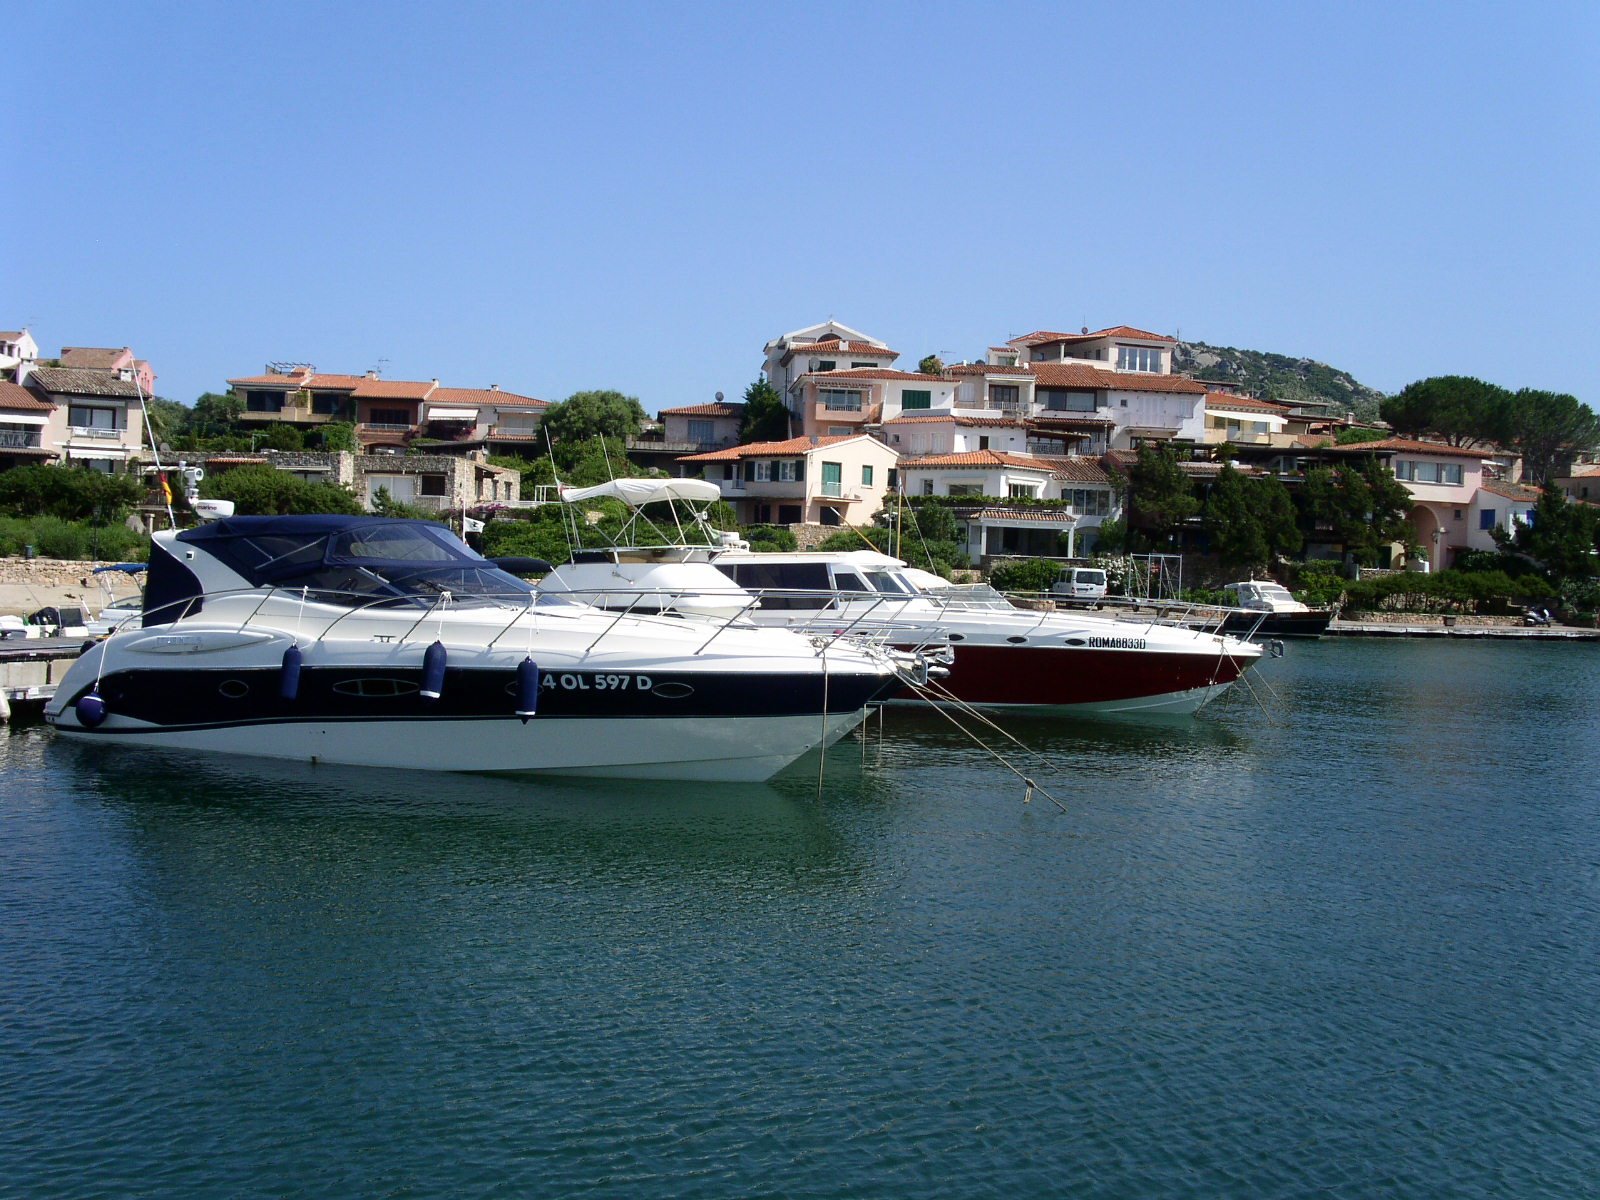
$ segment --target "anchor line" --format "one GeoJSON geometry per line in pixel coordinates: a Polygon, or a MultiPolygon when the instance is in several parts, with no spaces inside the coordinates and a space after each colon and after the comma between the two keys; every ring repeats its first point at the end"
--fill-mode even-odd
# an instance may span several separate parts
{"type": "MultiPolygon", "coordinates": [[[[1026,788],[1025,804],[1036,790],[1064,814],[1068,812],[1066,805],[1052,793],[1018,768],[1003,755],[985,742],[953,716],[945,704],[935,703],[933,708],[953,724],[960,732],[1023,782],[1026,788]]],[[[964,702],[953,696],[949,696],[949,702],[965,714],[993,728],[1043,765],[1049,766],[1048,761],[1024,745],[1012,735],[964,702]]],[[[936,686],[920,685],[913,690],[926,693],[923,698],[945,699],[939,694],[943,689],[935,690],[936,686]]]]}

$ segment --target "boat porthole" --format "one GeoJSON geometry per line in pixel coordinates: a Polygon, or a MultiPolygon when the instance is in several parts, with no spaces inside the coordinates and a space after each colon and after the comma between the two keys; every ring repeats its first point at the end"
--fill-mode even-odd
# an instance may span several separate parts
{"type": "Polygon", "coordinates": [[[246,696],[250,690],[249,684],[242,680],[236,679],[228,679],[219,684],[218,689],[219,694],[225,698],[232,699],[240,699],[246,696]]]}
{"type": "Polygon", "coordinates": [[[1006,638],[1006,642],[1013,644],[1024,644],[1027,640],[1026,636],[1014,635],[1006,638]]]}
{"type": "Polygon", "coordinates": [[[950,642],[960,642],[965,640],[965,635],[958,633],[951,633],[947,635],[947,640],[950,642]]]}
{"type": "Polygon", "coordinates": [[[1070,637],[1065,639],[1067,645],[1078,647],[1082,647],[1087,645],[1086,639],[1076,637],[1070,637]]]}
{"type": "Polygon", "coordinates": [[[680,682],[669,681],[657,684],[652,688],[652,694],[665,699],[680,699],[685,698],[693,694],[694,688],[690,685],[680,682]]]}

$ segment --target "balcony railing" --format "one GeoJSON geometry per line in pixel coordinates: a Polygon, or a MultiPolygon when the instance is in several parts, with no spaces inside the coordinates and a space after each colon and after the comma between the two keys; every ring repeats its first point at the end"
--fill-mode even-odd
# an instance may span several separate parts
{"type": "Polygon", "coordinates": [[[414,430],[416,426],[405,423],[387,423],[369,422],[361,424],[360,429],[365,431],[378,432],[405,432],[414,430]]]}
{"type": "Polygon", "coordinates": [[[844,496],[844,487],[842,482],[824,481],[821,485],[821,489],[820,494],[825,497],[836,498],[844,496]]]}
{"type": "Polygon", "coordinates": [[[28,449],[41,447],[41,439],[38,432],[11,431],[0,431],[0,449],[28,449]]]}
{"type": "Polygon", "coordinates": [[[71,426],[69,430],[69,436],[73,438],[85,438],[95,440],[120,440],[125,431],[121,429],[98,427],[71,426]]]}

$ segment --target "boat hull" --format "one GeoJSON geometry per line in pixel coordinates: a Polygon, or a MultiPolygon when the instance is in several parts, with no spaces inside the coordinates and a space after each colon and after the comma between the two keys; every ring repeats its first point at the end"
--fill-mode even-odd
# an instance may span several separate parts
{"type": "Polygon", "coordinates": [[[284,721],[236,726],[166,728],[132,720],[94,730],[57,724],[58,733],[74,741],[351,766],[472,773],[662,779],[711,782],[761,782],[820,744],[831,744],[860,722],[861,711],[820,716],[658,719],[642,722],[536,717],[524,725],[515,718],[421,718],[406,720],[284,721]]]}
{"type": "Polygon", "coordinates": [[[283,697],[281,671],[271,667],[236,667],[178,672],[144,669],[113,671],[96,682],[80,680],[47,715],[60,734],[83,741],[360,766],[443,771],[552,774],[718,781],[760,781],[809,751],[838,739],[860,721],[868,704],[899,683],[893,676],[867,673],[776,677],[756,673],[553,671],[542,675],[536,714],[525,722],[517,717],[516,670],[448,670],[438,700],[424,697],[422,671],[350,666],[303,670],[292,698],[283,697]],[[99,725],[85,726],[75,704],[94,685],[107,711],[99,725]]]}
{"type": "Polygon", "coordinates": [[[1284,613],[1230,612],[1223,626],[1224,632],[1237,636],[1289,637],[1317,638],[1324,635],[1332,618],[1331,610],[1311,610],[1303,613],[1284,613]]]}
{"type": "Polygon", "coordinates": [[[947,676],[933,694],[906,689],[896,695],[896,702],[937,702],[941,691],[962,702],[979,707],[1022,708],[1069,713],[1190,715],[1226,691],[1255,660],[1220,651],[1216,654],[1092,648],[963,644],[957,648],[947,676]]]}

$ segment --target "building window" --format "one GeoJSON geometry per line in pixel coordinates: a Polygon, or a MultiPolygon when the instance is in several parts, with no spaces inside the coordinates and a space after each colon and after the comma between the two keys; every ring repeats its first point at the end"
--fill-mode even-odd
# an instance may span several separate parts
{"type": "Polygon", "coordinates": [[[1010,483],[1008,486],[1008,496],[1011,498],[1023,498],[1030,499],[1035,497],[1035,491],[1031,486],[1022,483],[1010,483]]]}
{"type": "Polygon", "coordinates": [[[803,507],[798,505],[779,505],[778,510],[778,524],[797,524],[803,520],[803,507]]]}
{"type": "Polygon", "coordinates": [[[864,487],[869,487],[873,486],[874,478],[874,467],[871,465],[863,465],[861,482],[864,487]]]}
{"type": "Polygon", "coordinates": [[[879,364],[872,362],[852,362],[850,366],[852,370],[859,369],[872,369],[877,368],[879,364]]]}
{"type": "Polygon", "coordinates": [[[845,411],[858,412],[862,410],[862,392],[858,390],[843,390],[823,389],[820,394],[825,409],[831,411],[845,411]]]}
{"type": "Polygon", "coordinates": [[[989,398],[991,407],[1002,408],[1014,408],[1020,404],[1020,387],[1016,385],[1002,385],[996,384],[989,387],[989,398]]]}
{"type": "Polygon", "coordinates": [[[1480,511],[1480,522],[1479,526],[1480,530],[1490,530],[1494,528],[1496,524],[1496,510],[1492,509],[1484,509],[1480,511]]]}
{"type": "Polygon", "coordinates": [[[769,482],[773,479],[772,470],[773,464],[771,460],[758,460],[753,463],[753,481],[760,482],[769,482]]]}
{"type": "Polygon", "coordinates": [[[983,489],[981,484],[967,483],[948,484],[947,495],[952,496],[983,496],[983,489]]]}
{"type": "Polygon", "coordinates": [[[931,408],[931,390],[906,390],[902,392],[902,410],[927,410],[931,408]]]}
{"type": "Polygon", "coordinates": [[[822,360],[818,362],[817,371],[832,371],[837,368],[837,364],[835,360],[822,360]]]}
{"type": "Polygon", "coordinates": [[[369,414],[369,423],[376,426],[395,426],[409,428],[411,415],[407,409],[387,409],[373,408],[369,414]]]}
{"type": "Polygon", "coordinates": [[[430,496],[441,497],[446,495],[446,477],[441,474],[427,474],[420,477],[420,483],[419,494],[423,496],[430,496]]]}
{"type": "Polygon", "coordinates": [[[245,395],[245,411],[254,412],[281,412],[285,402],[285,393],[280,391],[246,390],[245,395]]]}
{"type": "Polygon", "coordinates": [[[930,496],[934,494],[934,481],[930,478],[926,478],[921,481],[921,495],[930,496]]]}
{"type": "Polygon", "coordinates": [[[709,444],[715,440],[715,425],[713,421],[706,419],[692,419],[687,422],[688,434],[688,440],[699,445],[709,444]]]}
{"type": "Polygon", "coordinates": [[[1094,412],[1097,406],[1095,392],[1087,391],[1051,388],[1038,389],[1044,410],[1053,411],[1094,412]]]}
{"type": "Polygon", "coordinates": [[[831,462],[823,462],[822,469],[821,494],[828,497],[842,497],[842,464],[831,462]]]}
{"type": "Polygon", "coordinates": [[[858,431],[850,426],[828,426],[826,432],[827,436],[848,436],[858,431]]]}
{"type": "Polygon", "coordinates": [[[979,440],[979,450],[985,450],[989,449],[990,438],[985,435],[980,435],[979,440]]]}
{"type": "Polygon", "coordinates": [[[1160,373],[1162,350],[1147,347],[1117,346],[1117,369],[1153,373],[1160,373]]]}
{"type": "Polygon", "coordinates": [[[113,430],[119,428],[116,409],[110,408],[103,408],[78,405],[69,405],[69,427],[81,429],[98,429],[113,430]]]}
{"type": "Polygon", "coordinates": [[[1073,489],[1063,493],[1063,498],[1068,499],[1074,510],[1079,516],[1104,516],[1110,513],[1110,492],[1103,489],[1073,489]]]}
{"type": "Polygon", "coordinates": [[[801,460],[782,460],[776,463],[777,469],[777,480],[784,482],[794,482],[802,479],[801,460]]]}

